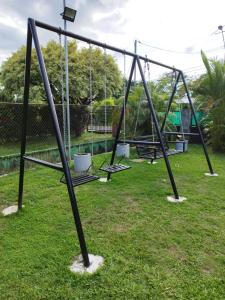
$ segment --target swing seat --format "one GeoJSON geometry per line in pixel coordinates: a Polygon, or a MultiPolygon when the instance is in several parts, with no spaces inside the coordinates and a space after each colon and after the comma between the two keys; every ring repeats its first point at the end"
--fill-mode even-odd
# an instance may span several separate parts
{"type": "MultiPolygon", "coordinates": [[[[184,152],[180,150],[170,149],[171,150],[166,150],[166,152],[167,156],[174,155],[181,153],[182,153],[184,152]]],[[[164,157],[162,151],[161,153],[157,153],[155,157],[154,156],[150,159],[160,159],[164,157]]]]}
{"type": "Polygon", "coordinates": [[[99,170],[112,174],[115,173],[126,170],[130,169],[132,167],[120,164],[114,164],[112,165],[105,165],[101,166],[99,170]]]}
{"type": "MultiPolygon", "coordinates": [[[[99,176],[95,175],[85,174],[84,174],[77,176],[73,176],[72,179],[72,183],[74,187],[94,181],[99,179],[99,176]]],[[[63,178],[61,178],[60,182],[66,184],[66,180],[64,176],[63,178]]]]}
{"type": "MultiPolygon", "coordinates": [[[[156,147],[152,148],[142,146],[138,146],[136,147],[139,158],[141,158],[148,159],[154,161],[152,160],[160,159],[164,157],[162,152],[161,149],[157,149],[156,147]]],[[[183,153],[183,151],[181,150],[170,149],[166,149],[166,152],[167,156],[173,155],[181,153],[183,153]]]]}

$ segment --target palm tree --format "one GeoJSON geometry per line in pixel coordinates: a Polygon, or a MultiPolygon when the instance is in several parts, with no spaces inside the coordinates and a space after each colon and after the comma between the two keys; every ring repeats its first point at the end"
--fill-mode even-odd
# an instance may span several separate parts
{"type": "MultiPolygon", "coordinates": [[[[128,115],[127,120],[127,127],[131,129],[129,133],[131,136],[148,135],[153,134],[153,130],[152,117],[151,117],[146,95],[145,96],[144,88],[140,82],[133,90],[129,97],[127,108],[128,115]]],[[[166,73],[162,77],[157,80],[147,82],[148,86],[159,123],[161,125],[169,99],[170,95],[172,91],[171,84],[171,78],[166,73]]],[[[169,131],[174,128],[174,127],[168,118],[166,125],[166,130],[169,131]]]]}
{"type": "Polygon", "coordinates": [[[218,151],[223,152],[225,151],[225,65],[224,61],[216,59],[208,59],[203,51],[201,53],[203,62],[205,66],[206,70],[206,74],[202,75],[198,81],[197,79],[197,86],[194,87],[196,94],[200,95],[199,100],[200,105],[199,107],[206,112],[205,125],[209,133],[209,140],[211,144],[214,151],[218,151]]]}

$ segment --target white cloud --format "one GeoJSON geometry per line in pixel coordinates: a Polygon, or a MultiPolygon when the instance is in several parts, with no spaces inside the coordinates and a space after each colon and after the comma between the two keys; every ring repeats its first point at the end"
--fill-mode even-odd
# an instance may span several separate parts
{"type": "Polygon", "coordinates": [[[20,32],[25,35],[26,33],[26,28],[24,28],[23,23],[19,18],[11,16],[0,14],[0,25],[4,25],[11,28],[13,29],[11,30],[15,29],[19,31],[20,32]]]}
{"type": "MultiPolygon", "coordinates": [[[[142,55],[146,54],[153,59],[186,70],[192,74],[196,71],[200,72],[203,67],[199,50],[203,49],[209,56],[223,58],[224,54],[222,36],[212,34],[220,24],[225,24],[225,19],[224,14],[225,8],[225,4],[224,0],[205,1],[188,0],[190,1],[174,0],[158,0],[156,1],[146,0],[68,0],[67,5],[73,7],[78,10],[77,17],[74,24],[68,24],[68,29],[82,35],[128,50],[133,51],[133,45],[135,38],[147,44],[160,48],[174,51],[174,53],[168,52],[138,44],[138,52],[142,55]],[[177,52],[189,53],[190,54],[175,53],[177,52]]],[[[29,15],[30,16],[52,24],[56,26],[62,26],[62,21],[59,14],[62,10],[62,1],[55,0],[47,1],[42,0],[30,1],[29,0],[13,1],[2,0],[0,3],[0,11],[7,11],[9,17],[5,17],[1,12],[0,17],[0,22],[3,26],[0,30],[0,36],[4,38],[4,46],[2,43],[0,54],[4,52],[4,58],[8,50],[8,55],[19,47],[22,43],[25,44],[26,20],[29,15]],[[8,34],[11,30],[15,37],[11,42],[5,40],[12,37],[8,34]],[[18,37],[16,38],[16,32],[18,32],[18,37]]],[[[54,36],[46,32],[41,34],[41,41],[44,43],[54,36]]],[[[121,56],[115,54],[119,59],[122,68],[121,56]]],[[[151,72],[154,73],[154,67],[151,72]]]]}

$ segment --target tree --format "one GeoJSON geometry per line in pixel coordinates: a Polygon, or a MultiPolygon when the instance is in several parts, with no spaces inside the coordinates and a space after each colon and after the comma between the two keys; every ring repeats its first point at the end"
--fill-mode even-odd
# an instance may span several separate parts
{"type": "Polygon", "coordinates": [[[2,88],[1,89],[1,98],[4,98],[4,101],[10,102],[13,101],[17,101],[20,96],[22,95],[23,91],[23,86],[24,74],[25,64],[24,60],[25,54],[25,48],[23,45],[17,52],[13,53],[11,57],[5,62],[3,64],[1,68],[0,80],[2,88]]]}
{"type": "Polygon", "coordinates": [[[105,89],[105,75],[106,77],[106,91],[107,97],[115,96],[119,94],[120,92],[122,81],[120,72],[116,63],[111,55],[104,54],[99,48],[95,48],[91,49],[83,48],[78,53],[76,58],[78,62],[73,64],[72,69],[74,76],[73,80],[73,84],[70,89],[75,97],[75,102],[79,102],[83,104],[89,104],[90,100],[90,72],[91,70],[92,86],[92,98],[100,100],[104,99],[105,89]]]}
{"type": "MultiPolygon", "coordinates": [[[[143,86],[140,82],[133,90],[129,97],[128,107],[129,115],[127,119],[129,129],[133,127],[134,133],[131,134],[147,135],[151,133],[153,127],[152,122],[152,117],[150,113],[149,107],[143,86]]],[[[169,99],[172,92],[171,78],[170,74],[163,74],[159,79],[152,81],[148,81],[148,85],[150,93],[156,113],[159,123],[161,123],[168,104],[169,99]]],[[[176,108],[176,104],[174,102],[172,105],[172,110],[176,108]]],[[[166,123],[167,128],[165,129],[169,130],[170,128],[169,122],[166,123]]]]}
{"type": "MultiPolygon", "coordinates": [[[[135,87],[132,83],[133,88],[130,90],[128,102],[126,108],[126,134],[131,137],[138,135],[147,135],[151,134],[152,130],[151,116],[147,100],[142,83],[140,82],[135,85],[135,87]]],[[[157,80],[153,81],[148,81],[149,90],[151,94],[154,105],[159,122],[161,122],[164,116],[172,90],[171,79],[171,75],[165,74],[157,80]]],[[[119,120],[120,114],[124,99],[124,90],[121,90],[120,97],[117,99],[109,98],[98,102],[94,104],[94,113],[95,117],[98,121],[98,124],[104,125],[105,121],[104,116],[104,109],[105,103],[107,106],[107,123],[110,124],[111,123],[117,127],[119,120]],[[108,108],[111,107],[111,110],[108,108]]],[[[169,130],[173,126],[169,119],[166,125],[166,130],[169,130]]],[[[174,102],[172,109],[176,109],[176,105],[174,102]]],[[[123,131],[123,125],[122,128],[123,131]]]]}
{"type": "MultiPolygon", "coordinates": [[[[107,80],[107,97],[119,94],[121,86],[121,74],[115,61],[111,55],[105,54],[98,48],[83,48],[79,50],[75,41],[68,42],[70,91],[70,102],[74,104],[90,104],[90,68],[92,75],[92,90],[93,100],[100,100],[104,98],[104,83],[105,73],[107,80]]],[[[9,102],[18,102],[22,100],[23,96],[24,73],[25,65],[25,47],[23,46],[9,57],[7,61],[2,65],[0,77],[1,87],[1,95],[9,102]]],[[[49,78],[52,88],[53,95],[56,103],[61,103],[62,79],[62,73],[64,70],[64,52],[60,44],[54,41],[50,41],[42,50],[49,78]]],[[[44,92],[35,51],[33,48],[32,53],[31,78],[30,87],[30,98],[32,103],[39,103],[45,101],[46,97],[44,92]]],[[[64,80],[65,82],[65,73],[64,80]]]]}
{"type": "Polygon", "coordinates": [[[206,69],[206,74],[204,74],[196,81],[192,85],[194,91],[198,100],[199,107],[206,112],[206,116],[204,124],[209,133],[209,140],[212,145],[213,151],[225,151],[225,65],[224,61],[222,61],[215,59],[208,59],[203,51],[202,54],[202,59],[206,69]]]}

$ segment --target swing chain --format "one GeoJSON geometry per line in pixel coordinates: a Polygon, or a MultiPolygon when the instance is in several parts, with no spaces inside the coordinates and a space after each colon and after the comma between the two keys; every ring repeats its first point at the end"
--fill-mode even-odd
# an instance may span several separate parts
{"type": "Polygon", "coordinates": [[[92,87],[93,89],[92,82],[92,50],[92,46],[90,42],[89,44],[89,91],[90,107],[91,125],[91,156],[93,156],[94,144],[94,139],[93,132],[94,134],[93,125],[93,94],[92,87]]]}
{"type": "Polygon", "coordinates": [[[65,73],[64,75],[63,59],[62,42],[61,26],[60,28],[59,26],[60,31],[58,34],[59,39],[60,53],[60,69],[61,77],[60,75],[61,93],[61,103],[62,107],[63,129],[63,137],[65,148],[66,150],[67,148],[67,128],[66,123],[67,115],[66,117],[65,99],[65,94],[64,79],[65,73]]]}
{"type": "Polygon", "coordinates": [[[126,58],[125,49],[123,55],[124,60],[123,71],[123,82],[124,80],[123,89],[123,104],[124,110],[123,108],[124,117],[123,115],[124,120],[124,124],[123,122],[124,128],[124,134],[123,132],[124,139],[124,143],[125,145],[126,135],[126,105],[125,101],[126,93],[126,58]]]}
{"type": "Polygon", "coordinates": [[[106,102],[107,96],[107,68],[106,70],[107,64],[107,57],[106,48],[104,48],[104,97],[105,101],[104,110],[104,125],[105,129],[104,127],[105,139],[105,154],[108,150],[106,149],[108,148],[107,145],[107,141],[106,137],[107,131],[107,106],[106,102]]]}

